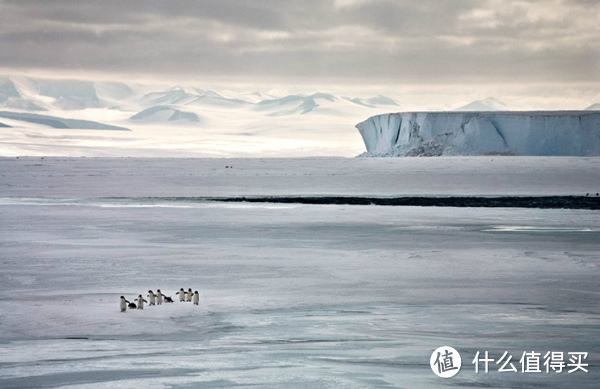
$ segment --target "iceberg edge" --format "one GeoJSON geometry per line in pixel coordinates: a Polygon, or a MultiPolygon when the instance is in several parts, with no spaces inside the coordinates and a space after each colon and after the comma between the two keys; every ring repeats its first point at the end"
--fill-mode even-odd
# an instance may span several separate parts
{"type": "Polygon", "coordinates": [[[533,156],[600,156],[600,112],[586,111],[470,111],[468,112],[403,112],[375,115],[356,125],[363,139],[367,151],[360,156],[379,157],[462,155],[510,155],[533,156]]]}

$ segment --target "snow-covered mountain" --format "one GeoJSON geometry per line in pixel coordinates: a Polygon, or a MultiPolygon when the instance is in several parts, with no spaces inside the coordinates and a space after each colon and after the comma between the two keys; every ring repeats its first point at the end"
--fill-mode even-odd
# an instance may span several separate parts
{"type": "Polygon", "coordinates": [[[594,103],[584,109],[588,110],[595,111],[600,111],[600,103],[594,103]]]}
{"type": "Polygon", "coordinates": [[[223,88],[189,84],[173,85],[107,81],[50,79],[25,76],[0,77],[0,111],[7,112],[9,117],[0,117],[0,155],[143,156],[257,156],[354,155],[360,151],[360,140],[355,136],[346,136],[354,124],[364,118],[389,110],[395,103],[394,99],[382,95],[368,96],[330,93],[319,89],[309,92],[293,92],[277,87],[264,90],[244,90],[242,86],[223,88]],[[93,136],[74,134],[77,129],[96,129],[93,136]],[[132,131],[105,132],[118,128],[132,131]]]}
{"type": "Polygon", "coordinates": [[[90,108],[111,108],[120,104],[134,95],[133,91],[127,84],[112,82],[98,82],[75,80],[40,79],[25,77],[0,77],[0,107],[24,111],[69,110],[75,111],[90,108]]]}
{"type": "Polygon", "coordinates": [[[130,117],[130,119],[136,121],[157,123],[162,122],[196,123],[200,122],[199,116],[195,113],[181,110],[172,106],[160,105],[148,108],[130,117]]]}
{"type": "Polygon", "coordinates": [[[192,93],[187,91],[181,87],[174,87],[166,90],[156,91],[151,92],[146,94],[141,97],[140,102],[145,106],[149,106],[165,104],[180,104],[184,105],[189,103],[195,100],[196,96],[192,93]]]}
{"type": "Polygon", "coordinates": [[[250,103],[242,99],[225,97],[214,91],[195,88],[189,89],[177,86],[166,90],[156,91],[148,93],[141,97],[140,101],[144,106],[153,105],[171,105],[175,104],[182,105],[208,105],[222,107],[238,107],[250,103]]]}
{"type": "Polygon", "coordinates": [[[503,111],[510,110],[508,106],[503,102],[493,97],[487,97],[487,98],[479,100],[474,101],[465,105],[459,107],[454,110],[458,111],[503,111]]]}
{"type": "Polygon", "coordinates": [[[26,92],[26,88],[21,85],[18,86],[16,82],[7,77],[0,77],[0,106],[11,109],[15,109],[29,111],[38,111],[45,110],[43,102],[29,96],[26,92]]]}
{"type": "Polygon", "coordinates": [[[327,103],[337,102],[338,98],[332,94],[324,93],[316,93],[308,95],[290,95],[279,98],[263,100],[256,104],[256,110],[267,111],[269,115],[277,116],[299,114],[306,114],[315,110],[319,107],[327,103]]]}
{"type": "Polygon", "coordinates": [[[374,116],[356,125],[364,141],[368,156],[422,156],[455,155],[563,155],[589,156],[600,155],[600,113],[585,111],[551,111],[529,112],[406,112],[380,115],[374,116]]]}
{"type": "Polygon", "coordinates": [[[368,98],[346,97],[344,98],[353,103],[369,107],[384,106],[397,106],[396,101],[386,96],[381,95],[378,95],[368,98]]]}
{"type": "Polygon", "coordinates": [[[195,88],[197,98],[192,103],[202,105],[210,105],[220,107],[229,107],[234,108],[244,106],[252,103],[241,98],[233,97],[227,97],[220,94],[214,91],[210,90],[201,89],[195,88]]]}
{"type": "Polygon", "coordinates": [[[368,98],[352,97],[341,97],[329,93],[318,92],[310,94],[297,94],[287,95],[282,97],[265,99],[256,103],[254,109],[265,112],[271,116],[282,116],[313,113],[332,114],[332,115],[343,114],[348,111],[367,108],[368,109],[379,109],[386,107],[397,105],[395,101],[388,97],[380,95],[368,98]]]}
{"type": "Polygon", "coordinates": [[[4,77],[0,79],[0,103],[3,103],[12,98],[17,98],[21,97],[14,84],[10,79],[4,77]]]}
{"type": "Polygon", "coordinates": [[[204,107],[211,109],[242,109],[249,108],[269,116],[283,116],[315,112],[336,114],[352,107],[374,109],[382,107],[397,105],[392,98],[381,95],[366,98],[358,97],[340,97],[326,92],[316,92],[309,94],[298,94],[276,95],[259,91],[243,92],[228,91],[221,93],[214,90],[193,87],[175,86],[166,88],[114,82],[33,78],[30,77],[0,77],[0,108],[28,111],[54,110],[63,111],[78,111],[86,109],[114,109],[136,113],[156,106],[169,106],[178,107],[182,112],[200,110],[204,107]]]}
{"type": "Polygon", "coordinates": [[[13,122],[20,123],[30,123],[50,128],[63,129],[89,129],[100,130],[123,131],[129,131],[129,129],[122,127],[110,125],[94,121],[75,119],[64,118],[54,116],[20,112],[0,111],[0,118],[7,119],[13,122]]]}
{"type": "Polygon", "coordinates": [[[35,86],[40,95],[53,99],[53,105],[64,110],[75,110],[87,108],[99,108],[104,106],[96,92],[96,88],[93,82],[89,81],[73,80],[35,80],[35,86]]]}

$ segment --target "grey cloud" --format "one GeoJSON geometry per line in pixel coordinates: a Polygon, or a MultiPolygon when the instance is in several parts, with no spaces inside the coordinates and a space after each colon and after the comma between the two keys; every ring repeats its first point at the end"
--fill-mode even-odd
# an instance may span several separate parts
{"type": "Polygon", "coordinates": [[[251,1],[216,0],[194,1],[137,1],[68,1],[0,0],[0,67],[18,70],[23,69],[87,70],[96,72],[161,74],[251,78],[274,77],[284,80],[300,78],[375,80],[388,79],[396,83],[428,81],[451,82],[464,80],[527,81],[600,81],[599,26],[600,2],[582,0],[538,1],[459,0],[455,1],[394,1],[378,0],[350,2],[341,6],[333,0],[251,1]]]}

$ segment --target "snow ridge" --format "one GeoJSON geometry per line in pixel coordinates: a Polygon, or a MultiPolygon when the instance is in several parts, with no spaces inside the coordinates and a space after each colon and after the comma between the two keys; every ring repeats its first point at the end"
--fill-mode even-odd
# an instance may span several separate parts
{"type": "Polygon", "coordinates": [[[168,105],[158,105],[146,109],[130,117],[131,120],[156,122],[165,121],[196,122],[200,122],[200,119],[198,115],[192,112],[184,111],[168,105]]]}
{"type": "Polygon", "coordinates": [[[121,131],[131,131],[126,128],[93,121],[76,119],[71,119],[47,115],[42,115],[38,114],[17,112],[4,111],[0,111],[0,117],[29,123],[41,124],[52,128],[61,129],[95,129],[121,131]]]}

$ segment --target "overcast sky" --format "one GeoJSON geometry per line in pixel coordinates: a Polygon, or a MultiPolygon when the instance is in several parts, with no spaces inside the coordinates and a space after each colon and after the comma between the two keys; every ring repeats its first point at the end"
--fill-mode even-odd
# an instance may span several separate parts
{"type": "Polygon", "coordinates": [[[56,0],[0,0],[0,68],[12,72],[43,70],[47,73],[65,74],[100,73],[117,77],[125,75],[141,75],[159,78],[209,77],[253,81],[270,80],[298,82],[305,79],[341,82],[445,83],[454,82],[600,82],[600,0],[482,0],[403,0],[390,1],[382,0],[256,0],[248,1],[214,0],[191,1],[177,0],[160,1],[118,0],[76,1],[56,0]]]}

